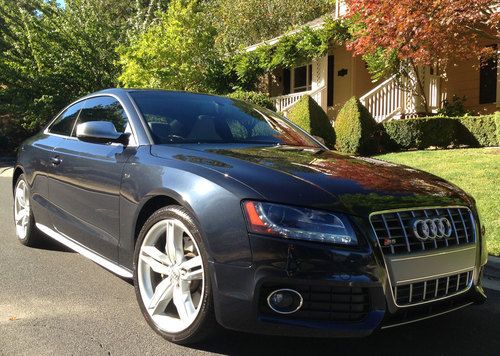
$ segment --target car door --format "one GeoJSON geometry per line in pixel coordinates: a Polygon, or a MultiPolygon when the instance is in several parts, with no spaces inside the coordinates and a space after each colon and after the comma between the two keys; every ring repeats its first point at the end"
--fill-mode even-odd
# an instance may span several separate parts
{"type": "Polygon", "coordinates": [[[65,138],[70,136],[77,117],[81,108],[81,103],[76,103],[67,108],[53,120],[53,122],[44,131],[30,139],[30,143],[21,147],[24,162],[20,162],[27,173],[31,173],[31,200],[33,212],[37,223],[49,228],[52,227],[51,217],[51,213],[54,209],[49,199],[48,192],[49,180],[48,176],[52,170],[53,158],[53,151],[65,138]]]}
{"type": "Polygon", "coordinates": [[[111,96],[99,96],[85,100],[81,111],[77,119],[72,136],[67,138],[56,147],[53,154],[56,161],[52,173],[52,178],[49,182],[49,200],[59,208],[53,216],[53,225],[56,230],[104,257],[116,261],[118,254],[119,228],[119,198],[122,175],[125,162],[135,152],[133,135],[131,138],[131,145],[113,144],[100,144],[81,141],[75,135],[77,125],[89,121],[108,121],[113,123],[118,132],[124,132],[128,130],[128,119],[122,106],[118,100],[111,96]]]}

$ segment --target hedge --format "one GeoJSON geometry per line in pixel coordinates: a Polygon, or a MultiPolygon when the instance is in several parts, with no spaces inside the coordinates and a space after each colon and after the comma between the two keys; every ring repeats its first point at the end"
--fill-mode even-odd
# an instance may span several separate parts
{"type": "Polygon", "coordinates": [[[339,151],[351,154],[369,154],[374,152],[376,148],[375,136],[378,130],[376,122],[370,113],[360,102],[356,97],[352,97],[343,107],[340,111],[335,122],[335,131],[337,139],[336,143],[336,147],[339,151]]]}
{"type": "Polygon", "coordinates": [[[326,145],[330,148],[334,147],[336,138],[334,130],[329,118],[325,112],[312,97],[308,95],[304,95],[290,110],[288,114],[288,118],[300,127],[312,135],[318,136],[324,139],[326,145]]]}
{"type": "Polygon", "coordinates": [[[386,122],[381,124],[383,128],[385,137],[384,142],[385,149],[390,151],[395,150],[424,149],[432,146],[439,147],[445,147],[463,145],[475,147],[500,146],[500,112],[494,115],[478,116],[469,116],[457,118],[441,117],[435,117],[397,120],[386,122]]]}
{"type": "Polygon", "coordinates": [[[235,91],[235,92],[228,94],[227,97],[247,102],[253,104],[275,111],[275,107],[272,101],[268,96],[264,94],[259,92],[247,91],[235,91]]]}

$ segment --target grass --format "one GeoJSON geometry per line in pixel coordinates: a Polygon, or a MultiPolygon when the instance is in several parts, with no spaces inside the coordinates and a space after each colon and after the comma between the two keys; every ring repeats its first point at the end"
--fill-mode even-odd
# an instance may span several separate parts
{"type": "Polygon", "coordinates": [[[489,254],[500,256],[500,148],[483,148],[481,149],[464,149],[427,151],[416,151],[386,154],[376,157],[384,160],[409,166],[437,175],[455,184],[475,198],[478,208],[482,224],[486,227],[486,237],[489,254]]]}

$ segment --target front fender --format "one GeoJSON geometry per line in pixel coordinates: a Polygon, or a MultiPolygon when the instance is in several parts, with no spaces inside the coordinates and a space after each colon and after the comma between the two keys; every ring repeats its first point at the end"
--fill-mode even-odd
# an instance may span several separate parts
{"type": "Polygon", "coordinates": [[[120,230],[120,263],[126,267],[132,268],[135,243],[135,228],[140,212],[150,200],[160,196],[170,198],[192,212],[198,224],[211,260],[220,263],[228,263],[241,266],[249,266],[251,262],[251,254],[249,241],[245,223],[240,204],[242,198],[262,198],[260,195],[235,180],[216,171],[188,162],[151,156],[147,150],[140,148],[132,161],[128,162],[124,170],[121,191],[120,214],[121,225],[120,230]]]}

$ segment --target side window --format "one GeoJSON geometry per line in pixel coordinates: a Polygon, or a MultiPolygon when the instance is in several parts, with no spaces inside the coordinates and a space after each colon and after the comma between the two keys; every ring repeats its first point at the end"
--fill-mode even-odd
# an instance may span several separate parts
{"type": "Polygon", "coordinates": [[[79,124],[91,121],[108,121],[113,123],[118,133],[129,132],[128,124],[128,120],[124,110],[119,102],[115,98],[103,96],[101,97],[97,97],[86,100],[76,123],[79,124]]]}
{"type": "Polygon", "coordinates": [[[72,132],[75,122],[82,107],[82,103],[79,102],[65,110],[54,122],[49,128],[49,132],[52,133],[61,135],[70,136],[72,132]]]}

